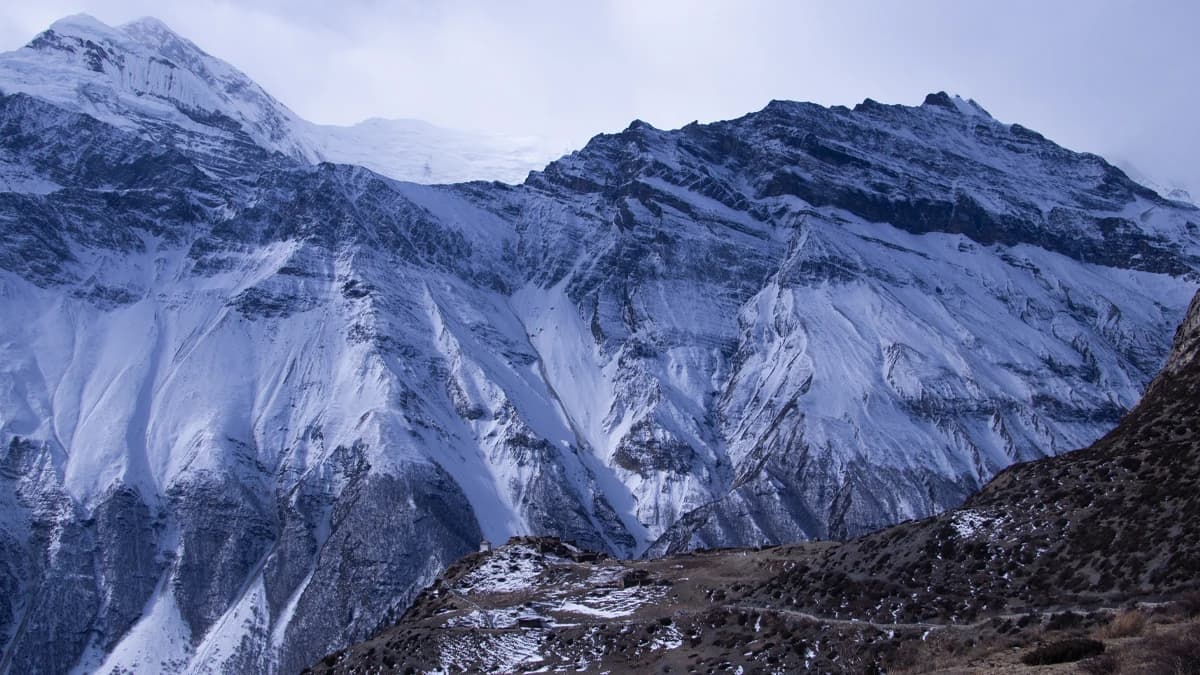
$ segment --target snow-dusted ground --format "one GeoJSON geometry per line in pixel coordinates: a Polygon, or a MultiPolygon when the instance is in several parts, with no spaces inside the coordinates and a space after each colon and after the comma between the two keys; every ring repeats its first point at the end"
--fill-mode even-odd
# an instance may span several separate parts
{"type": "Polygon", "coordinates": [[[521,631],[516,633],[480,635],[470,640],[447,641],[443,645],[441,660],[446,672],[468,672],[475,664],[487,663],[494,672],[512,672],[519,666],[527,667],[543,660],[540,654],[542,636],[534,631],[521,631]]]}
{"type": "MultiPolygon", "coordinates": [[[[520,665],[528,668],[548,659],[545,638],[555,628],[574,628],[603,619],[620,623],[633,619],[636,611],[664,600],[669,588],[653,584],[624,587],[620,580],[630,569],[616,562],[580,564],[573,560],[542,551],[530,543],[519,541],[501,547],[474,564],[471,570],[440,589],[458,610],[440,622],[450,630],[438,638],[439,666],[448,671],[477,668],[486,663],[489,670],[508,671],[520,665]]],[[[682,645],[682,635],[676,626],[663,626],[644,647],[649,651],[677,648],[682,645]]],[[[585,643],[598,637],[590,627],[582,638],[585,643]]],[[[561,663],[545,668],[563,672],[561,663]]],[[[584,661],[574,667],[586,668],[584,661]]]]}
{"type": "Polygon", "coordinates": [[[546,568],[547,561],[534,550],[524,546],[504,548],[503,553],[490,556],[486,562],[463,579],[458,585],[465,594],[489,594],[517,592],[529,588],[546,568]]]}
{"type": "Polygon", "coordinates": [[[628,617],[640,607],[653,602],[666,593],[661,587],[632,587],[625,589],[616,590],[600,595],[562,602],[555,609],[555,613],[581,615],[589,617],[610,618],[628,617]]]}

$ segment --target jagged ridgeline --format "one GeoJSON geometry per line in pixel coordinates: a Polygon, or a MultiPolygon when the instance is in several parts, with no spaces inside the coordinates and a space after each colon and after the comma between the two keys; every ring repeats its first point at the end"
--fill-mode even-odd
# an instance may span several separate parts
{"type": "MultiPolygon", "coordinates": [[[[0,641],[9,672],[86,670],[292,672],[398,618],[423,586],[464,553],[516,534],[551,535],[615,557],[853,536],[958,505],[1005,466],[1085,446],[1109,431],[1161,365],[1196,282],[1199,210],[1140,186],[1097,156],[1071,152],[1020,126],[997,122],[975,103],[937,93],[915,108],[866,102],[851,109],[780,101],[738,119],[663,132],[638,121],[530,174],[523,183],[405,184],[358,166],[323,162],[360,156],[363,138],[330,152],[307,124],[241,74],[150,19],[115,28],[74,16],[0,59],[0,641]]],[[[472,170],[515,166],[505,154],[472,170]]]]}
{"type": "Polygon", "coordinates": [[[1192,672],[1200,655],[1200,391],[1200,295],[1196,295],[1165,368],[1117,428],[1089,448],[1014,466],[1002,472],[962,507],[925,520],[908,522],[841,544],[824,542],[755,549],[708,550],[637,562],[595,558],[554,539],[518,538],[493,552],[471,554],[453,565],[420,596],[400,622],[364,643],[326,657],[312,666],[313,673],[454,671],[459,672],[834,672],[971,673],[1024,672],[1022,666],[1095,658],[1080,673],[1192,672]]]}

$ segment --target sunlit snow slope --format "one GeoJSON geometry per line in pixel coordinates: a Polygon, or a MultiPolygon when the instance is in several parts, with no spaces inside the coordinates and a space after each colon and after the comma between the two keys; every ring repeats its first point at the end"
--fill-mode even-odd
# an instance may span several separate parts
{"type": "MultiPolygon", "coordinates": [[[[778,101],[737,120],[662,132],[639,121],[533,173],[524,184],[420,185],[396,182],[361,167],[310,163],[287,118],[256,86],[183,88],[189,99],[102,86],[95,99],[60,95],[58,86],[97,63],[106,78],[142,58],[142,47],[107,38],[113,30],[76,18],[3,61],[0,104],[0,392],[0,671],[295,672],[319,656],[373,633],[446,565],[480,543],[522,533],[548,534],[623,556],[707,546],[846,536],[955,505],[1010,463],[1084,446],[1109,429],[1159,367],[1196,283],[1199,211],[1140,187],[1099,157],[1067,151],[1023,127],[998,122],[971,102],[936,93],[916,108],[865,102],[852,110],[778,101]]],[[[232,69],[206,56],[201,62],[174,59],[159,94],[183,82],[223,82],[232,69]]],[[[119,29],[178,40],[153,21],[119,29]]]]}

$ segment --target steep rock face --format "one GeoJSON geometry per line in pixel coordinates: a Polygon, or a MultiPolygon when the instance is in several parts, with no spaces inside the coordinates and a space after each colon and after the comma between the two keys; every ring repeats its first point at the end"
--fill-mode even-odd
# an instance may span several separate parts
{"type": "MultiPolygon", "coordinates": [[[[1085,444],[1117,419],[1161,360],[1162,311],[1120,299],[1115,288],[1135,279],[1147,296],[1163,297],[1155,279],[1193,275],[1195,217],[1133,184],[1097,157],[1070,153],[1022,129],[999,124],[975,105],[949,99],[950,108],[929,102],[917,109],[866,103],[852,110],[779,102],[740,120],[661,133],[640,122],[618,135],[597,137],[587,148],[530,177],[533,190],[576,195],[609,228],[570,271],[536,250],[589,321],[601,363],[618,380],[647,374],[655,397],[613,407],[633,430],[643,418],[685,443],[728,493],[715,501],[697,496],[687,478],[656,470],[659,486],[638,496],[643,513],[661,513],[659,494],[696,507],[672,525],[678,511],[655,525],[670,527],[651,550],[852,535],[960,501],[1003,465],[1085,444]],[[714,379],[670,380],[676,374],[714,373],[714,379]],[[971,222],[952,204],[971,203],[971,222]]],[[[1182,307],[1186,283],[1172,302],[1182,307]]]]}
{"type": "Polygon", "coordinates": [[[1170,599],[1195,590],[1200,562],[1200,534],[1195,526],[1200,509],[1195,490],[1200,474],[1200,295],[1196,296],[1177,332],[1170,356],[1141,399],[1115,429],[1086,449],[1036,461],[1021,463],[1004,470],[959,508],[923,521],[899,525],[828,550],[805,567],[786,572],[753,592],[756,599],[789,597],[806,610],[821,613],[848,609],[862,619],[880,621],[897,616],[910,620],[942,619],[971,620],[989,613],[1026,611],[1043,607],[1115,605],[1131,598],[1170,599]]]}
{"type": "Polygon", "coordinates": [[[997,672],[1023,646],[1060,644],[1061,638],[1090,634],[1130,642],[1128,632],[1096,630],[1132,607],[1156,612],[1156,642],[1122,660],[1142,671],[1156,650],[1167,654],[1159,671],[1190,662],[1186,650],[1161,641],[1173,618],[1194,635],[1195,610],[1187,602],[1200,588],[1200,503],[1195,490],[1200,473],[1200,294],[1195,296],[1165,366],[1117,428],[1088,448],[1016,465],[1000,473],[963,506],[924,520],[906,522],[844,543],[819,542],[754,549],[724,549],[635,561],[620,561],[585,554],[561,541],[518,537],[492,552],[474,553],[455,563],[417,598],[403,619],[364,643],[327,655],[308,672],[402,672],[431,670],[529,672],[560,670],[654,672],[668,670],[819,671],[823,672],[928,671],[932,658],[941,672],[997,672]]]}
{"type": "MultiPolygon", "coordinates": [[[[393,619],[442,567],[479,544],[517,534],[553,535],[624,557],[704,546],[846,536],[954,506],[1007,465],[1084,445],[1108,430],[1159,366],[1194,284],[1197,211],[1142,189],[1097,157],[1072,153],[961,100],[940,96],[916,109],[867,103],[854,110],[778,102],[742,119],[666,132],[638,122],[552,164],[519,187],[482,183],[437,187],[398,183],[358,167],[310,163],[281,146],[249,98],[217,98],[222,116],[179,116],[178,97],[115,107],[119,120],[31,86],[0,98],[0,222],[6,232],[0,250],[0,505],[0,637],[8,670],[291,671],[393,619]]],[[[96,72],[85,41],[21,55],[42,70],[115,74],[104,63],[134,63],[147,47],[124,32],[102,46],[96,72]]],[[[219,92],[221,66],[179,58],[170,62],[219,92]]]]}

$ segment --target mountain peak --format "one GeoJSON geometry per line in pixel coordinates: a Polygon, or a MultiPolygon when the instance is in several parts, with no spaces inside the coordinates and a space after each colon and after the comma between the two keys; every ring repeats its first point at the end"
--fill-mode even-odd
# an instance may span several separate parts
{"type": "Polygon", "coordinates": [[[92,34],[108,34],[113,33],[114,29],[91,15],[84,13],[78,13],[61,18],[49,26],[48,30],[61,34],[73,35],[92,34]]]}
{"type": "Polygon", "coordinates": [[[163,53],[178,56],[183,52],[187,52],[189,58],[194,59],[200,56],[209,56],[196,45],[174,31],[167,24],[156,18],[147,16],[122,24],[119,28],[120,32],[139,43],[163,53]]]}
{"type": "Polygon", "coordinates": [[[972,99],[965,99],[957,95],[949,95],[943,90],[926,95],[921,107],[938,107],[968,116],[977,116],[992,119],[991,115],[980,105],[972,99]]]}
{"type": "Polygon", "coordinates": [[[939,91],[927,94],[922,104],[924,106],[933,106],[945,108],[951,110],[957,110],[951,97],[944,91],[939,91]]]}
{"type": "Polygon", "coordinates": [[[150,16],[142,17],[118,26],[111,26],[86,13],[79,13],[61,18],[53,23],[26,46],[36,50],[49,44],[48,33],[99,43],[108,43],[109,47],[125,50],[134,50],[134,43],[156,50],[172,46],[183,46],[200,54],[205,54],[200,48],[174,31],[162,21],[150,16]]]}
{"type": "MultiPolygon", "coordinates": [[[[119,43],[125,40],[124,35],[119,31],[88,14],[78,13],[57,20],[27,43],[24,48],[42,54],[54,53],[67,54],[77,54],[81,53],[94,57],[104,53],[100,43],[119,43]]],[[[96,70],[95,58],[91,58],[90,69],[96,70]]]]}
{"type": "Polygon", "coordinates": [[[144,16],[122,24],[119,28],[123,31],[142,31],[165,32],[175,34],[166,23],[155,17],[149,16],[144,16]]]}
{"type": "Polygon", "coordinates": [[[634,119],[627,127],[625,131],[628,132],[632,132],[641,130],[646,131],[656,131],[655,127],[646,121],[639,119],[634,119]]]}
{"type": "MultiPolygon", "coordinates": [[[[300,119],[230,64],[213,57],[157,19],[145,17],[114,28],[87,14],[77,14],[58,20],[29,43],[26,48],[0,55],[0,89],[8,93],[20,92],[93,117],[122,129],[140,131],[153,138],[161,135],[164,122],[197,138],[220,138],[237,143],[251,142],[269,150],[304,159],[309,157],[290,136],[300,119]]],[[[194,148],[213,148],[211,141],[196,141],[194,148]]]]}

